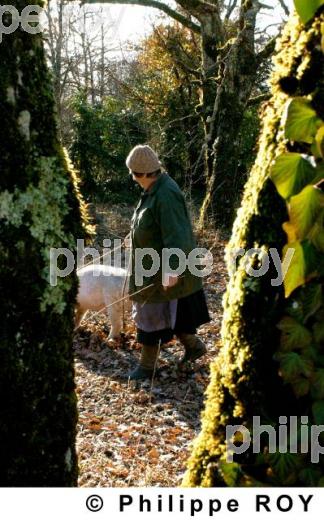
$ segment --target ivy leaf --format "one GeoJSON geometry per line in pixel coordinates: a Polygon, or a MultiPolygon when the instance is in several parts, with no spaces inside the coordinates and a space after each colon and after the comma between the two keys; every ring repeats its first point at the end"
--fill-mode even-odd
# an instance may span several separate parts
{"type": "Polygon", "coordinates": [[[281,375],[286,382],[292,382],[302,375],[308,377],[311,375],[313,368],[313,363],[308,359],[303,358],[301,355],[295,352],[288,352],[290,353],[279,354],[274,357],[280,362],[280,371],[281,375]]]}
{"type": "Polygon", "coordinates": [[[291,224],[295,227],[297,235],[300,239],[304,239],[307,235],[307,234],[311,229],[324,206],[324,193],[312,186],[306,186],[300,193],[290,198],[290,203],[289,212],[291,224]]]}
{"type": "Polygon", "coordinates": [[[319,275],[324,274],[324,255],[317,250],[309,239],[302,242],[305,265],[305,280],[306,282],[319,275]]]}
{"type": "Polygon", "coordinates": [[[295,394],[297,398],[302,397],[303,397],[309,393],[310,388],[310,384],[309,380],[303,377],[298,378],[292,382],[292,386],[295,394]]]}
{"type": "Polygon", "coordinates": [[[324,0],[294,0],[296,10],[298,13],[303,23],[305,24],[313,18],[320,6],[324,4],[324,0]]]}
{"type": "Polygon", "coordinates": [[[315,424],[320,425],[324,424],[324,400],[318,400],[313,403],[312,408],[313,415],[315,424]]]}
{"type": "Polygon", "coordinates": [[[300,479],[304,486],[311,487],[317,487],[319,483],[322,473],[321,474],[321,469],[313,466],[312,466],[304,468],[300,471],[299,476],[300,479]]]}
{"type": "Polygon", "coordinates": [[[303,357],[306,359],[308,359],[317,366],[318,356],[318,351],[316,347],[312,342],[312,345],[304,349],[303,350],[303,357]]]}
{"type": "Polygon", "coordinates": [[[322,302],[322,288],[320,283],[311,283],[306,285],[306,286],[302,292],[301,297],[303,308],[304,320],[302,321],[306,322],[311,316],[317,312],[321,306],[322,302]]]}
{"type": "Polygon", "coordinates": [[[299,323],[291,317],[285,316],[279,323],[277,326],[282,332],[281,339],[280,343],[284,351],[287,351],[295,349],[301,349],[306,347],[310,345],[312,340],[312,336],[308,329],[299,323]]]}
{"type": "MultiPolygon", "coordinates": [[[[311,242],[315,247],[317,249],[322,252],[324,252],[324,208],[320,213],[308,235],[308,237],[311,242]]],[[[293,226],[292,227],[294,230],[293,226]]]]}
{"type": "Polygon", "coordinates": [[[239,479],[242,474],[242,471],[240,465],[234,462],[228,463],[230,462],[220,462],[219,464],[219,468],[223,478],[227,486],[232,487],[234,487],[238,485],[238,483],[239,479]]]}
{"type": "MultiPolygon", "coordinates": [[[[315,322],[313,326],[313,330],[314,338],[317,344],[321,345],[323,344],[324,346],[324,306],[322,306],[319,310],[314,316],[316,321],[315,322]]],[[[324,361],[324,356],[321,356],[323,359],[324,361]]],[[[323,365],[324,367],[324,363],[323,361],[323,365]]]]}
{"type": "Polygon", "coordinates": [[[324,367],[324,355],[320,354],[318,354],[317,357],[317,365],[320,367],[324,367]]]}
{"type": "Polygon", "coordinates": [[[271,467],[274,473],[279,477],[280,481],[284,483],[286,479],[290,478],[294,473],[298,471],[302,463],[301,456],[298,454],[288,453],[290,452],[284,453],[277,452],[273,454],[269,454],[268,459],[271,467]]]}
{"type": "Polygon", "coordinates": [[[295,320],[302,324],[304,323],[304,319],[303,306],[300,300],[300,291],[298,294],[298,299],[296,298],[290,298],[287,303],[286,310],[287,314],[295,320]]]}
{"type": "Polygon", "coordinates": [[[309,318],[315,314],[320,308],[322,304],[322,288],[320,283],[315,282],[311,283],[308,283],[298,291],[298,298],[291,298],[287,304],[286,311],[288,315],[301,324],[305,324],[309,318]]]}
{"type": "Polygon", "coordinates": [[[324,125],[322,125],[318,130],[316,134],[315,140],[319,156],[323,158],[324,158],[324,125]]]}
{"type": "MultiPolygon", "coordinates": [[[[324,179],[324,163],[322,162],[320,162],[316,164],[316,177],[314,181],[314,184],[324,179]]],[[[320,128],[324,128],[324,126],[320,128]]],[[[324,27],[324,22],[323,25],[324,27]]]]}
{"type": "Polygon", "coordinates": [[[297,288],[305,283],[305,279],[306,267],[303,248],[300,242],[296,241],[288,244],[283,248],[283,259],[287,252],[288,248],[294,249],[294,254],[287,270],[284,280],[285,295],[287,299],[293,291],[297,288]]]}
{"type": "Polygon", "coordinates": [[[312,144],[318,129],[323,122],[317,115],[309,100],[301,97],[296,97],[289,103],[285,125],[285,137],[292,141],[298,141],[312,144]]]}
{"type": "Polygon", "coordinates": [[[315,371],[315,373],[312,387],[311,392],[314,399],[320,400],[324,399],[324,370],[323,368],[315,371]]]}
{"type": "Polygon", "coordinates": [[[292,224],[288,221],[289,222],[285,222],[282,226],[283,230],[286,232],[287,236],[287,240],[288,244],[292,243],[297,241],[297,235],[296,230],[292,224]]]}
{"type": "Polygon", "coordinates": [[[316,322],[313,326],[314,340],[315,338],[316,343],[320,344],[324,344],[324,322],[322,321],[320,322],[316,322]]]}
{"type": "Polygon", "coordinates": [[[298,153],[284,153],[277,157],[274,164],[271,169],[270,176],[275,185],[278,192],[284,199],[288,199],[290,197],[299,193],[307,184],[311,183],[316,176],[316,171],[315,169],[308,160],[298,153]]]}

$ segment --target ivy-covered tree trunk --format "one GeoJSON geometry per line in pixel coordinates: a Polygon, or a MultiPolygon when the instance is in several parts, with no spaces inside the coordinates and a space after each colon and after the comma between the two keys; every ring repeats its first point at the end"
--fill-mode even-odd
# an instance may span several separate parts
{"type": "MultiPolygon", "coordinates": [[[[324,485],[324,462],[322,454],[317,461],[312,460],[311,445],[307,445],[307,453],[301,453],[301,432],[313,425],[324,424],[324,302],[323,298],[324,206],[323,181],[324,87],[323,30],[324,17],[323,8],[316,14],[300,3],[301,22],[297,14],[291,17],[280,40],[272,78],[272,98],[265,109],[257,159],[245,188],[242,205],[238,212],[226,254],[230,277],[224,301],[224,317],[222,327],[222,342],[219,355],[211,367],[211,381],[207,391],[205,408],[202,418],[202,430],[195,442],[184,480],[184,486],[249,486],[258,485],[295,486],[324,485]],[[253,434],[253,418],[259,418],[261,425],[273,426],[277,436],[276,450],[271,450],[268,434],[262,434],[259,454],[250,447],[240,454],[234,452],[231,463],[226,442],[226,426],[241,425],[253,434]],[[252,276],[252,269],[259,270],[271,248],[283,259],[290,248],[294,253],[282,286],[275,282],[278,276],[271,257],[268,271],[260,277],[252,276]],[[289,436],[292,416],[298,417],[285,454],[278,444],[279,416],[286,417],[289,436]],[[246,251],[256,248],[248,257],[239,253],[234,268],[233,256],[241,248],[246,251]],[[301,416],[308,418],[308,427],[301,423],[301,416]]],[[[238,434],[232,441],[239,447],[242,440],[238,434]]]]}
{"type": "MultiPolygon", "coordinates": [[[[3,34],[3,40],[0,44],[0,228],[0,393],[1,397],[0,418],[0,486],[75,486],[77,482],[77,464],[75,441],[77,415],[72,347],[73,316],[77,285],[75,273],[61,279],[55,287],[49,284],[49,260],[50,248],[64,247],[75,253],[76,239],[83,234],[75,173],[71,169],[58,141],[50,76],[46,67],[41,34],[31,35],[20,28],[11,34],[3,34]]],[[[29,4],[26,0],[17,0],[14,4],[19,13],[29,4]]],[[[42,5],[41,0],[35,0],[34,5],[42,5]]]]}

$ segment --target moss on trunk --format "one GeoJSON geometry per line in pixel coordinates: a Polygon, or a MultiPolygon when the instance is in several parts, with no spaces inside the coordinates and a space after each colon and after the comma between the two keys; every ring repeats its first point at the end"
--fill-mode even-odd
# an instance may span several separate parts
{"type": "Polygon", "coordinates": [[[204,125],[206,138],[205,155],[205,166],[207,181],[206,193],[200,214],[199,227],[203,228],[208,216],[219,227],[231,228],[234,217],[234,212],[239,202],[244,182],[238,178],[238,160],[240,140],[240,132],[247,104],[256,81],[258,69],[260,65],[255,48],[254,35],[254,29],[256,21],[256,10],[251,8],[251,4],[245,3],[240,22],[243,26],[236,37],[228,41],[223,47],[218,50],[216,91],[212,92],[213,83],[209,82],[209,89],[204,97],[209,98],[210,111],[206,115],[204,125]]]}
{"type": "MultiPolygon", "coordinates": [[[[279,416],[308,416],[314,423],[314,392],[296,392],[294,385],[285,380],[276,357],[281,348],[281,335],[277,325],[281,318],[300,305],[305,295],[305,286],[295,290],[290,298],[285,299],[283,286],[273,287],[270,280],[277,277],[271,261],[269,271],[258,279],[248,275],[242,258],[231,276],[224,299],[224,317],[222,327],[222,344],[219,356],[211,367],[211,380],[207,391],[205,408],[202,418],[202,430],[195,442],[184,480],[184,486],[264,485],[322,485],[324,470],[322,457],[318,464],[310,464],[310,454],[268,454],[267,435],[262,441],[261,455],[255,455],[250,448],[245,454],[235,456],[233,464],[226,460],[226,425],[245,425],[251,432],[253,416],[260,416],[261,424],[273,425],[278,432],[279,416]]],[[[301,24],[297,15],[292,16],[285,29],[277,48],[278,53],[274,60],[274,71],[272,77],[272,99],[265,108],[257,158],[245,188],[242,205],[238,212],[230,242],[227,249],[227,262],[230,269],[232,251],[239,248],[259,248],[267,253],[271,247],[276,248],[280,256],[286,240],[282,225],[288,219],[286,205],[270,179],[271,166],[278,155],[287,151],[298,151],[298,144],[285,140],[284,127],[284,115],[290,96],[303,96],[308,95],[320,116],[324,101],[323,90],[324,76],[322,40],[323,14],[319,15],[305,27],[301,24]]],[[[323,344],[323,323],[317,322],[311,352],[313,371],[308,374],[310,385],[315,384],[323,361],[319,361],[323,344]]],[[[309,320],[303,316],[304,322],[310,330],[323,312],[323,297],[317,304],[317,314],[309,320]]],[[[260,253],[253,260],[253,267],[258,268],[262,261],[260,253]]],[[[312,281],[323,283],[323,275],[312,281]]]]}
{"type": "MultiPolygon", "coordinates": [[[[56,287],[49,285],[49,251],[51,247],[67,247],[75,254],[76,239],[84,236],[80,213],[85,210],[78,197],[77,180],[58,141],[51,80],[46,66],[41,34],[31,35],[20,28],[10,35],[4,35],[0,48],[0,191],[0,311],[1,315],[0,358],[0,393],[2,397],[0,411],[0,486],[75,486],[77,482],[77,462],[75,448],[75,439],[77,415],[72,348],[73,316],[77,285],[75,273],[59,281],[56,287]]],[[[15,6],[19,12],[29,3],[23,0],[17,0],[15,6]]],[[[33,4],[42,5],[41,0],[36,0],[33,4]]]]}

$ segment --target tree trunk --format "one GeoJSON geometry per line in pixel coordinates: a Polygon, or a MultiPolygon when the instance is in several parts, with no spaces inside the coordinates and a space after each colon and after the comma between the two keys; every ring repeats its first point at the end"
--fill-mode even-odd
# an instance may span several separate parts
{"type": "MultiPolygon", "coordinates": [[[[58,280],[57,287],[49,284],[49,248],[66,247],[75,255],[76,238],[84,235],[80,222],[80,206],[74,172],[70,168],[58,140],[51,83],[45,62],[41,35],[32,35],[20,29],[9,35],[4,34],[0,49],[0,109],[2,120],[0,127],[0,224],[0,288],[1,337],[0,350],[0,394],[2,398],[0,410],[0,486],[75,486],[77,482],[77,463],[75,440],[77,415],[72,348],[73,319],[77,285],[75,273],[58,280]]],[[[25,0],[19,0],[14,3],[19,12],[29,3],[25,0]]],[[[42,5],[41,0],[36,0],[36,5],[42,5]]]]}
{"type": "Polygon", "coordinates": [[[242,184],[237,177],[239,134],[247,104],[256,81],[258,62],[254,47],[256,18],[259,7],[255,7],[253,2],[247,2],[241,10],[238,32],[236,39],[225,44],[223,48],[219,46],[221,42],[217,42],[214,54],[215,62],[213,66],[209,63],[210,69],[219,79],[212,89],[204,94],[213,105],[205,112],[206,116],[203,121],[205,132],[205,159],[206,195],[200,213],[200,227],[204,226],[206,220],[209,216],[217,226],[228,228],[232,226],[235,205],[239,200],[239,194],[242,184]]]}
{"type": "Polygon", "coordinates": [[[206,219],[209,215],[216,225],[229,229],[233,222],[235,206],[239,203],[240,190],[242,189],[242,183],[237,177],[239,136],[245,110],[255,82],[257,70],[254,57],[249,53],[243,56],[242,48],[238,57],[232,48],[232,55],[224,72],[223,80],[217,90],[214,112],[212,118],[212,122],[208,125],[211,132],[207,138],[206,156],[207,185],[205,198],[200,212],[200,226],[204,225],[206,219]],[[242,64],[245,57],[245,62],[249,62],[249,75],[242,74],[242,64]]]}
{"type": "MultiPolygon", "coordinates": [[[[301,454],[299,445],[298,452],[279,452],[278,443],[274,454],[270,452],[268,435],[262,437],[259,453],[253,453],[250,448],[228,460],[227,425],[241,425],[253,432],[253,419],[259,417],[261,425],[274,426],[277,435],[280,415],[288,418],[288,429],[291,416],[309,417],[309,424],[321,424],[324,411],[322,389],[319,385],[323,369],[322,351],[324,334],[323,267],[319,268],[324,248],[323,241],[313,247],[314,265],[306,282],[285,297],[282,285],[275,286],[270,282],[278,277],[271,259],[268,271],[260,277],[249,275],[246,270],[246,258],[240,258],[233,267],[233,255],[240,248],[245,249],[258,248],[265,252],[274,247],[280,255],[287,238],[282,227],[291,210],[278,193],[270,177],[273,163],[280,154],[289,152],[313,154],[315,148],[300,142],[286,139],[284,130],[287,102],[304,96],[306,104],[310,102],[323,121],[324,91],[324,64],[321,27],[324,21],[323,7],[321,13],[305,27],[301,24],[297,15],[291,18],[283,33],[272,79],[272,98],[265,111],[257,158],[244,192],[243,201],[234,224],[233,233],[226,252],[230,278],[225,297],[220,354],[211,367],[211,376],[202,423],[202,430],[194,445],[184,482],[184,486],[256,486],[260,485],[289,486],[322,485],[324,472],[323,456],[318,463],[313,463],[310,452],[301,454]],[[315,303],[312,293],[317,292],[315,303]]],[[[253,260],[249,261],[255,270],[263,264],[262,253],[257,251],[253,260]]],[[[323,220],[318,223],[322,239],[324,234],[323,220]]],[[[241,442],[237,437],[235,445],[240,446],[241,442]]],[[[319,163],[322,167],[323,161],[320,153],[319,163]]],[[[298,436],[302,432],[299,422],[298,436]]],[[[308,182],[312,190],[312,183],[312,178],[308,182]]]]}
{"type": "Polygon", "coordinates": [[[63,33],[64,29],[63,24],[64,10],[65,0],[60,0],[57,4],[58,16],[53,19],[52,4],[50,0],[49,0],[46,6],[46,13],[48,25],[48,36],[47,41],[49,52],[49,58],[51,65],[53,77],[53,86],[55,103],[58,116],[59,133],[61,131],[60,126],[63,114],[62,97],[64,89],[62,63],[63,41],[63,33]]]}

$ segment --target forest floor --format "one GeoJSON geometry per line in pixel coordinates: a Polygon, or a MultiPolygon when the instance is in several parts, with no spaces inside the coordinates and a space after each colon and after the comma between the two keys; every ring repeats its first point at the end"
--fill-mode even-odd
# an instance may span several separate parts
{"type": "MultiPolygon", "coordinates": [[[[181,483],[192,442],[200,431],[200,417],[204,402],[204,394],[209,381],[209,365],[217,354],[222,314],[222,297],[225,289],[227,277],[223,256],[226,239],[214,231],[206,230],[199,238],[199,246],[208,248],[213,254],[213,271],[205,280],[205,289],[210,315],[212,321],[199,329],[199,335],[207,344],[208,354],[193,364],[189,363],[180,369],[176,363],[183,352],[180,344],[176,340],[162,347],[159,362],[160,371],[152,382],[139,383],[129,382],[126,374],[136,366],[140,350],[135,340],[135,328],[130,316],[126,314],[124,335],[120,340],[114,342],[108,341],[109,325],[104,315],[89,316],[75,333],[74,342],[79,418],[77,445],[79,461],[79,487],[144,487],[148,486],[175,487],[181,483]]],[[[102,243],[102,238],[125,237],[129,231],[132,209],[126,206],[119,205],[112,207],[96,206],[97,244],[102,243]]]]}

